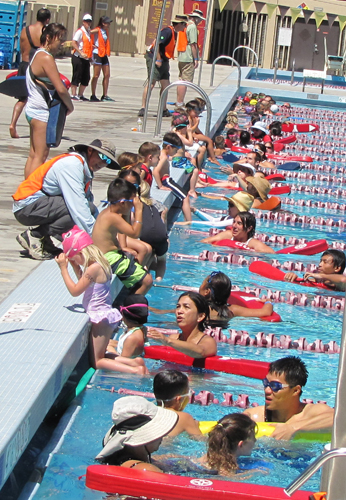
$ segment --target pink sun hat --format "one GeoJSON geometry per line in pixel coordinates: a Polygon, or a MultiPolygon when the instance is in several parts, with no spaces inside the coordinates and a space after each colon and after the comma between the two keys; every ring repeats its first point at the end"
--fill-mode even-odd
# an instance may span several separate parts
{"type": "Polygon", "coordinates": [[[71,229],[71,230],[63,234],[63,240],[62,244],[64,252],[68,258],[72,258],[77,254],[84,248],[94,243],[90,235],[76,225],[71,229]]]}

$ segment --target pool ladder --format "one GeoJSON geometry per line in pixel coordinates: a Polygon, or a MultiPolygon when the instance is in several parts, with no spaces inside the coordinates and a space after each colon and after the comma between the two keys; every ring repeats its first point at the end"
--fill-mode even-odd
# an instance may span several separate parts
{"type": "MultiPolygon", "coordinates": [[[[295,492],[297,490],[322,466],[331,459],[339,457],[346,457],[346,448],[335,448],[321,455],[308,466],[288,487],[283,490],[288,496],[292,496],[295,492]]],[[[328,500],[337,500],[329,496],[328,496],[328,500]]]]}

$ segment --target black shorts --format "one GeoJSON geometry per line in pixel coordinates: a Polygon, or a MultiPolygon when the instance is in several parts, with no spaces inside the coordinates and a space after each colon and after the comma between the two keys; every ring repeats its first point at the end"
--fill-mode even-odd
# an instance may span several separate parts
{"type": "MultiPolygon", "coordinates": [[[[29,65],[29,62],[23,61],[19,63],[17,76],[26,76],[26,71],[29,65]]],[[[27,100],[27,96],[24,96],[20,97],[16,97],[19,101],[24,102],[27,100]]]]}
{"type": "Polygon", "coordinates": [[[163,256],[167,252],[168,248],[168,237],[166,227],[162,220],[160,215],[157,209],[153,206],[143,204],[143,222],[140,240],[150,244],[155,254],[159,257],[163,256]]]}
{"type": "Polygon", "coordinates": [[[93,53],[93,60],[94,64],[99,65],[109,65],[109,61],[108,56],[105,56],[101,57],[97,54],[93,53]]]}
{"type": "Polygon", "coordinates": [[[73,53],[72,58],[73,74],[72,76],[71,85],[77,86],[81,85],[87,87],[89,83],[90,79],[90,61],[86,59],[77,56],[73,53]]]}

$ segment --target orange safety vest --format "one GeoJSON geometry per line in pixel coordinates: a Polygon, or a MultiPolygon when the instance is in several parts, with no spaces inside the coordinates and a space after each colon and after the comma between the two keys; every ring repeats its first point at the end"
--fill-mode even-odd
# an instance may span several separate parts
{"type": "Polygon", "coordinates": [[[188,44],[188,41],[186,32],[187,28],[185,28],[184,31],[182,31],[178,33],[177,44],[177,51],[180,52],[185,52],[188,44]]]}
{"type": "MultiPolygon", "coordinates": [[[[99,57],[110,56],[110,49],[109,34],[107,30],[106,29],[107,36],[107,40],[105,44],[101,31],[102,30],[98,27],[97,26],[98,34],[98,53],[99,57]]],[[[95,34],[92,34],[92,41],[94,45],[95,43],[95,34]]]]}
{"type": "MultiPolygon", "coordinates": [[[[90,39],[89,39],[84,30],[81,29],[82,33],[83,48],[83,52],[86,54],[89,59],[92,57],[92,53],[93,43],[90,36],[90,39]]],[[[76,51],[77,50],[72,50],[73,55],[76,51]]]]}
{"type": "Polygon", "coordinates": [[[16,192],[12,197],[15,201],[19,201],[25,199],[34,194],[38,191],[42,189],[44,179],[46,175],[52,166],[59,160],[68,156],[74,156],[80,160],[82,164],[84,163],[82,158],[78,155],[69,153],[65,153],[51,159],[47,161],[32,172],[27,179],[24,180],[19,186],[16,192]]]}
{"type": "MultiPolygon", "coordinates": [[[[174,28],[172,26],[168,26],[168,28],[170,28],[172,32],[172,37],[170,41],[166,47],[165,48],[165,56],[169,59],[174,59],[174,52],[176,41],[174,28]]],[[[149,49],[150,51],[154,48],[156,41],[157,40],[154,40],[149,49]]]]}

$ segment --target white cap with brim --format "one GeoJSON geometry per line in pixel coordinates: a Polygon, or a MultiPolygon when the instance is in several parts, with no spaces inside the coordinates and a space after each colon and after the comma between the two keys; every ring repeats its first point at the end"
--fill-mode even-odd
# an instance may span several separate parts
{"type": "Polygon", "coordinates": [[[257,129],[262,131],[263,132],[268,133],[268,131],[266,127],[265,123],[261,122],[256,122],[252,127],[251,125],[251,129],[257,129]]]}
{"type": "Polygon", "coordinates": [[[236,173],[240,170],[241,171],[245,173],[246,175],[250,174],[251,176],[255,175],[256,171],[256,169],[250,164],[246,162],[242,163],[234,163],[233,166],[233,172],[236,173]]]}
{"type": "Polygon", "coordinates": [[[126,446],[134,447],[148,444],[168,434],[175,426],[179,416],[173,411],[157,406],[140,396],[127,396],[116,400],[113,406],[112,417],[114,424],[107,433],[103,441],[104,447],[96,457],[96,460],[100,460],[116,452],[121,450],[126,446]]]}
{"type": "Polygon", "coordinates": [[[83,21],[92,21],[92,16],[89,14],[85,14],[83,17],[83,21]]]}

